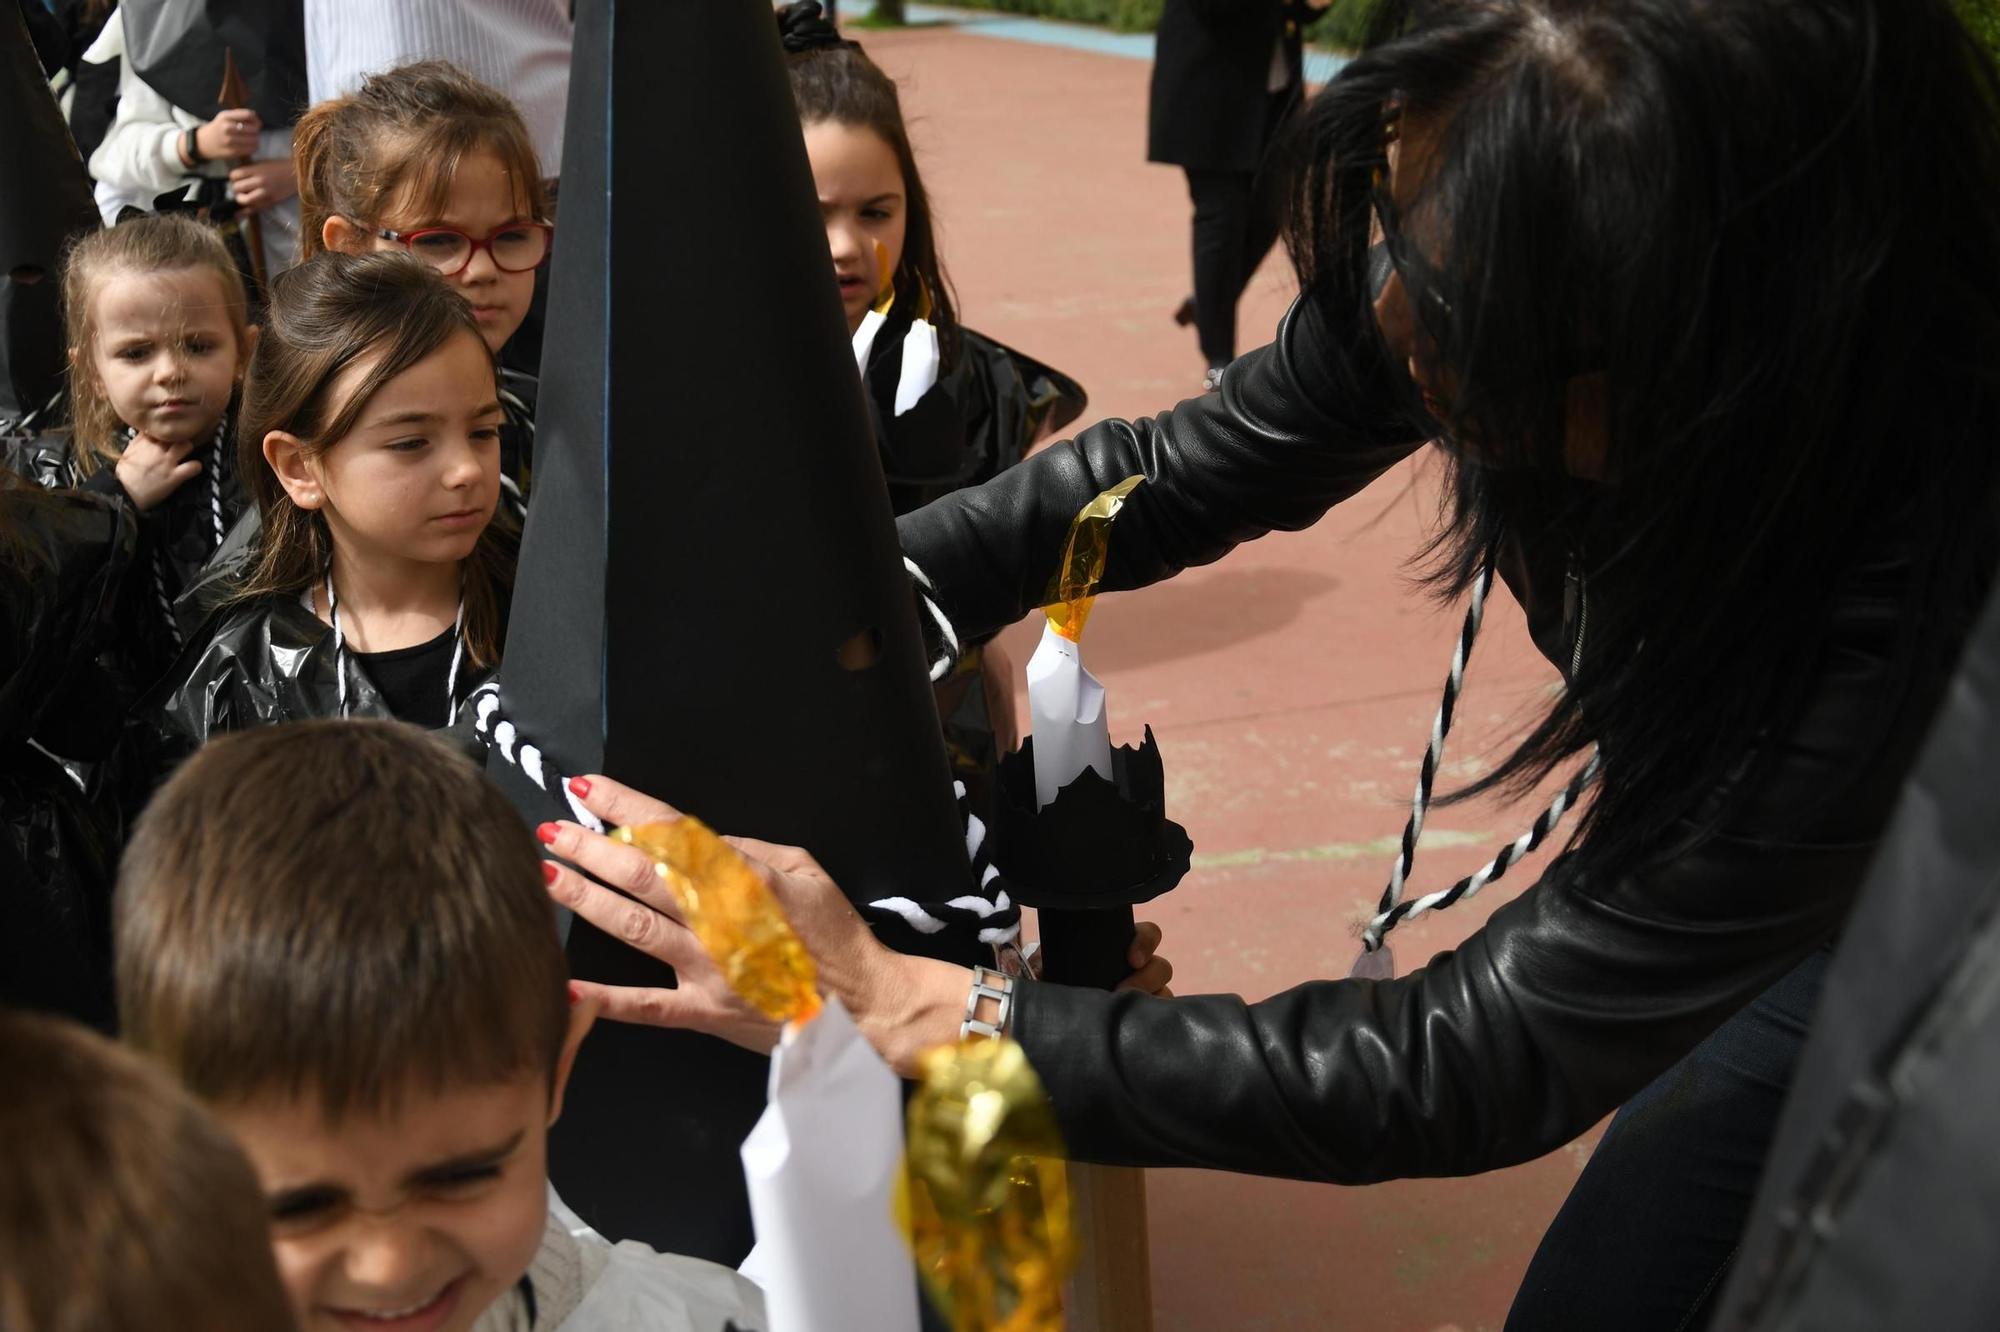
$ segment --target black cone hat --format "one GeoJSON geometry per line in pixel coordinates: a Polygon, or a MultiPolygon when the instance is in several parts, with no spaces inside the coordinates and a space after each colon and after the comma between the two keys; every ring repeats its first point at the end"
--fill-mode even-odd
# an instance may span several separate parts
{"type": "Polygon", "coordinates": [[[62,248],[74,234],[97,227],[98,219],[88,179],[16,6],[8,5],[0,16],[0,125],[7,127],[0,134],[0,421],[9,421],[43,406],[61,386],[65,357],[59,295],[62,248]]]}
{"type": "MultiPolygon", "coordinates": [[[[972,880],[907,579],[848,338],[771,7],[739,0],[586,0],[577,10],[559,224],[542,365],[534,486],[503,667],[502,713],[554,773],[604,771],[726,830],[810,848],[853,898],[937,898],[972,880]]],[[[764,1104],[765,1062],[707,1039],[605,1024],[585,1044],[554,1145],[554,1182],[569,1202],[611,1234],[734,1263],[747,1250],[750,1230],[736,1150],[764,1104]]],[[[577,976],[626,984],[660,984],[666,971],[577,921],[569,945],[577,976]]],[[[496,755],[490,767],[534,819],[549,817],[547,798],[496,755]]]]}

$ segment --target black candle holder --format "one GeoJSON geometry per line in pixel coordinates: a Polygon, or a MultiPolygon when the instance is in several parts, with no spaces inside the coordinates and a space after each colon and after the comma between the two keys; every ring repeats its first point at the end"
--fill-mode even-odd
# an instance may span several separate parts
{"type": "Polygon", "coordinates": [[[993,857],[1017,903],[1037,909],[1043,950],[1042,977],[1051,982],[1109,989],[1131,973],[1126,954],[1135,928],[1132,908],[1174,889],[1190,869],[1192,843],[1184,827],[1166,818],[1163,763],[1150,726],[1139,747],[1113,747],[1111,781],[1089,768],[1060,790],[1048,806],[1037,808],[1032,737],[1000,762],[993,811],[993,857]]]}

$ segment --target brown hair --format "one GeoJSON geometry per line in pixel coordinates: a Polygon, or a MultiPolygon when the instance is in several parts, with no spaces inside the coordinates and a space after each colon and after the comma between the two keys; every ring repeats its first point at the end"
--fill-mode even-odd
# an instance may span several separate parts
{"type": "Polygon", "coordinates": [[[300,256],[308,259],[322,252],[325,221],[335,215],[374,225],[393,209],[406,207],[434,217],[444,210],[454,176],[468,156],[482,151],[494,153],[513,179],[517,205],[528,218],[547,219],[551,204],[532,140],[516,106],[508,97],[443,60],[424,60],[368,77],[354,93],[314,105],[295,124],[292,141],[300,201],[300,256]]]}
{"type": "Polygon", "coordinates": [[[273,1259],[263,1196],[251,1166],[230,1136],[160,1070],[80,1026],[50,1018],[0,1011],[0,1144],[0,1327],[27,1332],[132,1332],[160,1328],[228,1327],[259,1332],[295,1326],[273,1259]]]}
{"type": "Polygon", "coordinates": [[[152,798],[124,854],[115,896],[116,987],[126,1040],[160,1059],[196,1095],[211,1103],[238,1103],[265,1094],[316,1097],[330,1122],[351,1111],[392,1112],[408,1092],[490,1084],[533,1070],[554,1071],[567,1028],[566,963],[532,837],[505,797],[445,741],[402,723],[360,719],[305,722],[228,735],[202,748],[152,798]]]}
{"type": "Polygon", "coordinates": [[[75,462],[80,475],[85,476],[118,459],[120,422],[105,393],[92,361],[95,336],[94,299],[100,282],[118,272],[169,272],[204,268],[219,277],[240,357],[248,339],[248,303],[243,279],[216,231],[180,213],[138,217],[80,237],[70,248],[64,260],[62,297],[65,309],[67,342],[73,356],[70,377],[70,398],[75,462]]]}
{"type": "MultiPolygon", "coordinates": [[[[333,538],[323,513],[296,506],[263,456],[264,439],[275,430],[298,436],[308,457],[323,455],[350,432],[376,391],[460,333],[484,342],[469,304],[436,271],[404,253],[384,252],[361,255],[324,253],[274,279],[264,333],[253,356],[238,423],[239,470],[260,512],[262,535],[257,561],[231,595],[237,601],[300,593],[326,574],[333,556],[333,538]],[[332,402],[333,384],[350,364],[378,350],[383,354],[346,401],[332,402]]],[[[465,563],[465,651],[474,665],[487,666],[499,658],[518,545],[518,528],[503,501],[465,563]]]]}
{"type": "Polygon", "coordinates": [[[959,327],[954,298],[937,245],[933,211],[915,159],[895,82],[854,43],[842,41],[819,15],[818,5],[792,4],[777,15],[796,107],[803,125],[829,122],[874,132],[889,146],[897,161],[905,188],[907,210],[904,247],[894,278],[901,299],[914,299],[917,291],[928,291],[932,305],[930,320],[938,330],[944,360],[956,360],[959,327]]]}

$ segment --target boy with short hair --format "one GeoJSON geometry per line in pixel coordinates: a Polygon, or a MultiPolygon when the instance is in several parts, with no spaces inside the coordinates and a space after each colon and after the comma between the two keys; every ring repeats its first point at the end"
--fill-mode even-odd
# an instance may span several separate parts
{"type": "Polygon", "coordinates": [[[227,1133],[161,1071],[75,1023],[0,1009],[0,1258],[0,1328],[30,1332],[129,1332],[162,1328],[282,1332],[293,1327],[291,1310],[271,1260],[260,1191],[250,1165],[227,1133]]]}
{"type": "Polygon", "coordinates": [[[303,723],[228,736],[205,747],[157,793],[123,857],[115,908],[117,991],[126,1040],[160,1059],[242,1142],[263,1183],[277,1263],[303,1328],[431,1332],[447,1329],[658,1329],[709,1332],[763,1326],[762,1298],[752,1284],[722,1266],[604,1241],[549,1196],[545,1141],[591,1012],[568,1001],[566,965],[534,842],[507,800],[445,742],[398,723],[353,720],[303,723]]]}

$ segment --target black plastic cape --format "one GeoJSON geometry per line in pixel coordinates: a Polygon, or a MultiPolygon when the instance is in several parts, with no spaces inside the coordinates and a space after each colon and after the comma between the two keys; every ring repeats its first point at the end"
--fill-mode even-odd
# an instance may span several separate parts
{"type": "Polygon", "coordinates": [[[129,506],[108,498],[69,492],[48,493],[0,482],[0,830],[0,1002],[58,1011],[108,1030],[112,1022],[108,910],[117,853],[116,830],[100,817],[52,753],[70,753],[72,724],[96,696],[86,683],[94,673],[93,655],[108,627],[117,590],[135,547],[135,527],[129,506]],[[86,703],[74,701],[80,684],[86,703]]]}

